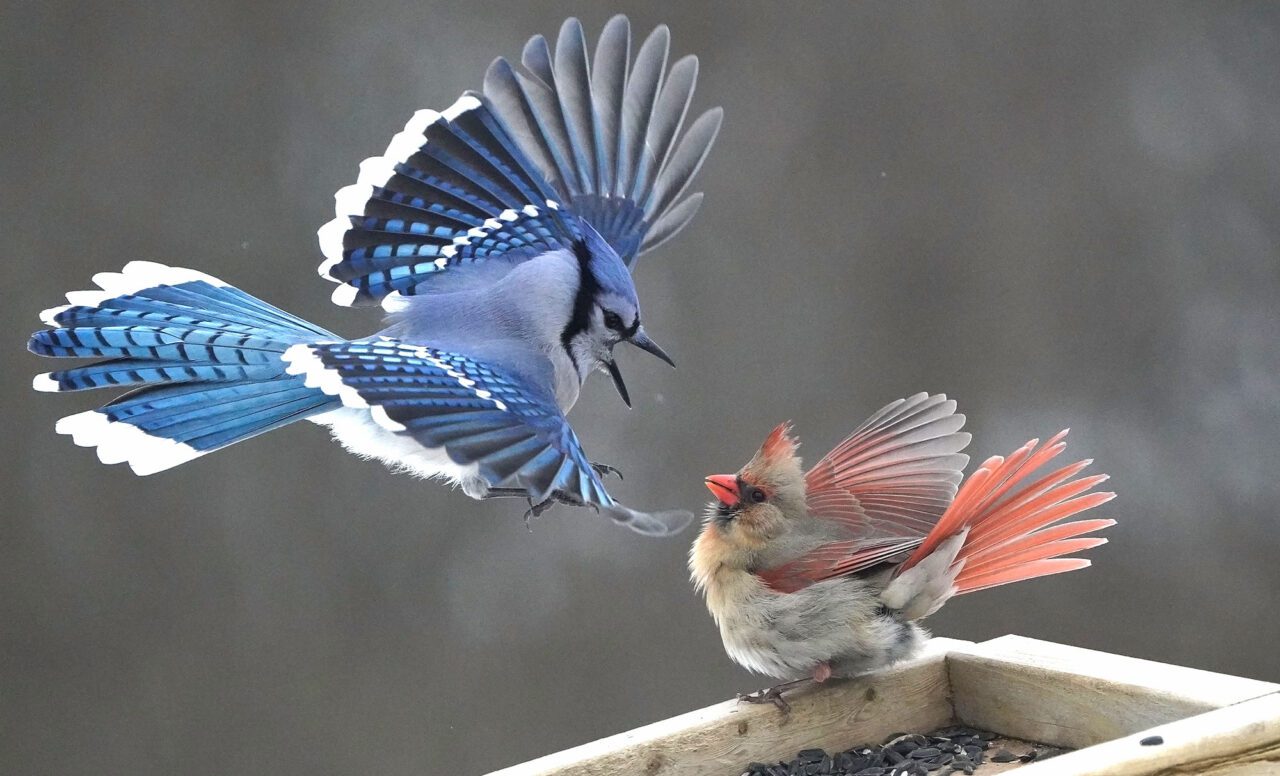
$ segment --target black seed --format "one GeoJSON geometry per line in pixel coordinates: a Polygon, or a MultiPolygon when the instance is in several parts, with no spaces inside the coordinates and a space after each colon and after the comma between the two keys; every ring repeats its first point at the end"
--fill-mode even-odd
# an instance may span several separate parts
{"type": "Polygon", "coordinates": [[[933,747],[922,747],[910,752],[910,758],[921,760],[934,758],[941,754],[940,749],[933,747]]]}
{"type": "Polygon", "coordinates": [[[806,749],[797,753],[797,759],[802,762],[806,763],[817,762],[827,755],[823,749],[806,749]]]}
{"type": "Polygon", "coordinates": [[[1139,745],[1146,746],[1160,745],[1164,743],[1163,737],[1158,735],[1142,738],[1139,745]]]}
{"type": "Polygon", "coordinates": [[[1006,749],[1001,749],[990,758],[992,762],[1001,763],[1005,763],[1014,762],[1020,758],[1006,749]]]}
{"type": "Polygon", "coordinates": [[[858,771],[854,776],[884,776],[886,769],[882,767],[871,767],[858,771]]]}

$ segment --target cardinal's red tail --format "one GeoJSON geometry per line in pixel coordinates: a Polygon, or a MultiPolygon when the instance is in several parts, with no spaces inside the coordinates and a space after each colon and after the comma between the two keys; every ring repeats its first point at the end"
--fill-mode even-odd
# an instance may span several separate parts
{"type": "Polygon", "coordinates": [[[911,568],[935,550],[944,540],[967,528],[968,533],[952,567],[961,566],[953,584],[958,594],[1041,576],[1089,567],[1088,559],[1061,557],[1106,543],[1106,538],[1083,536],[1113,525],[1115,520],[1096,519],[1059,523],[1067,518],[1112,500],[1114,492],[1087,492],[1108,478],[1103,474],[1073,479],[1093,461],[1087,460],[1066,466],[1014,491],[1034,471],[1064,450],[1065,429],[1037,451],[1038,439],[1029,442],[1006,459],[998,456],[988,459],[960,488],[955,499],[923,542],[903,565],[901,571],[911,568]]]}

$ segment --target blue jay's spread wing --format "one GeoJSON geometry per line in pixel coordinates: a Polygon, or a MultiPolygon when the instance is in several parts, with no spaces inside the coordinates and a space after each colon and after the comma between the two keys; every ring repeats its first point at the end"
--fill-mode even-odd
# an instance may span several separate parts
{"type": "Polygon", "coordinates": [[[619,15],[606,24],[591,64],[581,26],[574,18],[564,22],[554,57],[541,35],[528,41],[520,67],[498,58],[486,74],[483,94],[467,93],[445,112],[418,111],[381,156],[364,160],[358,182],[336,194],[336,218],[321,228],[322,275],[341,284],[332,298],[342,305],[378,302],[391,295],[430,293],[433,279],[486,266],[491,272],[582,239],[579,219],[590,224],[627,263],[674,235],[695,214],[702,195],[684,193],[709,150],[720,124],[721,110],[709,110],[680,133],[696,80],[697,59],[687,56],[666,72],[669,36],[664,26],[650,34],[630,68],[630,25],[619,15]]]}
{"type": "Polygon", "coordinates": [[[625,508],[611,497],[585,455],[576,436],[552,398],[509,371],[459,354],[385,338],[370,341],[298,345],[285,354],[290,373],[305,375],[307,384],[339,397],[348,407],[368,407],[379,426],[400,436],[408,436],[427,449],[444,449],[454,464],[473,467],[490,488],[511,487],[523,489],[533,501],[542,501],[559,492],[592,506],[643,534],[664,535],[684,527],[692,516],[685,512],[646,514],[625,508]]]}

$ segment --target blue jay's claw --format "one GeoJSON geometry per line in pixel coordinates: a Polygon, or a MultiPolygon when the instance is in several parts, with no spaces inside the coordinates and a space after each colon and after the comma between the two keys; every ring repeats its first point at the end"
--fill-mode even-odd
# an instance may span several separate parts
{"type": "Polygon", "coordinates": [[[600,508],[598,504],[583,500],[568,492],[558,490],[552,492],[545,500],[535,503],[529,498],[530,508],[525,512],[524,519],[527,525],[531,519],[537,518],[557,504],[562,504],[577,507],[589,507],[599,514],[600,508]]]}
{"type": "Polygon", "coordinates": [[[613,475],[617,476],[620,481],[625,479],[621,471],[615,467],[610,465],[596,462],[590,462],[590,465],[595,472],[602,477],[613,475]]]}
{"type": "Polygon", "coordinates": [[[667,363],[675,369],[675,363],[669,355],[649,337],[643,326],[640,326],[628,341],[634,345],[667,363]]]}
{"type": "Polygon", "coordinates": [[[622,399],[625,405],[629,408],[632,406],[628,391],[616,361],[611,359],[605,364],[609,374],[613,381],[614,385],[622,399]]]}

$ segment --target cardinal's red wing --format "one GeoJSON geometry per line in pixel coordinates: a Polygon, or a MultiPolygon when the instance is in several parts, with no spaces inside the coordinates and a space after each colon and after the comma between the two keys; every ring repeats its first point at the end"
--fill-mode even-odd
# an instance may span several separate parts
{"type": "Polygon", "coordinates": [[[758,572],[759,576],[776,591],[793,592],[821,580],[856,573],[917,548],[952,501],[968,457],[960,452],[968,444],[970,435],[960,431],[966,418],[955,412],[956,403],[941,395],[920,394],[894,402],[881,409],[822,459],[806,475],[806,501],[810,516],[840,523],[851,539],[825,544],[785,564],[758,572]]]}
{"type": "Polygon", "coordinates": [[[878,411],[806,473],[807,504],[811,515],[840,522],[850,529],[856,538],[872,541],[888,538],[906,538],[926,535],[953,499],[968,457],[960,452],[969,443],[970,435],[960,431],[966,417],[955,413],[956,403],[941,395],[920,394],[894,402],[878,411]]]}

